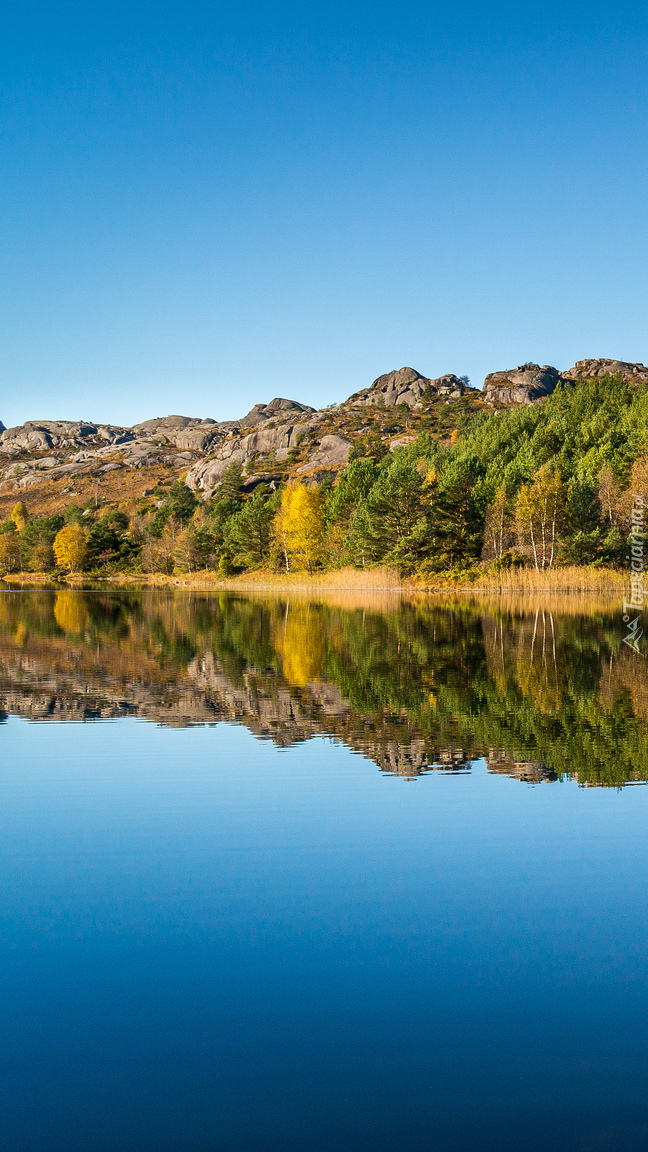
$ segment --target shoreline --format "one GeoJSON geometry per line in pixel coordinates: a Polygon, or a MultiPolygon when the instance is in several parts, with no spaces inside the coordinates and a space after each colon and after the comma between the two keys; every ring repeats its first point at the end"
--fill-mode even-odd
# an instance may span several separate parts
{"type": "Polygon", "coordinates": [[[627,575],[615,569],[592,569],[571,567],[540,572],[530,568],[514,574],[503,573],[494,578],[490,573],[476,579],[448,579],[434,582],[415,577],[402,579],[394,569],[380,568],[365,570],[347,568],[308,576],[304,573],[282,574],[264,571],[223,578],[211,571],[172,575],[153,573],[121,573],[105,576],[88,573],[69,574],[63,577],[45,573],[11,573],[0,578],[0,585],[10,588],[29,587],[80,588],[89,585],[118,589],[164,588],[196,591],[293,592],[320,594],[328,592],[341,593],[373,593],[396,596],[426,595],[435,596],[486,596],[535,595],[542,593],[583,596],[608,592],[620,595],[627,591],[627,575]]]}

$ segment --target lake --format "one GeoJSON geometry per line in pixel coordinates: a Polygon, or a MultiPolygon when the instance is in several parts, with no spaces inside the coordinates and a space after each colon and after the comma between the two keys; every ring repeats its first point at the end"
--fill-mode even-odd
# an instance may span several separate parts
{"type": "Polygon", "coordinates": [[[1,1152],[428,1152],[645,1150],[648,1145],[648,687],[646,659],[627,648],[620,602],[600,600],[488,601],[340,595],[316,600],[181,591],[0,590],[0,902],[1,1152]]]}

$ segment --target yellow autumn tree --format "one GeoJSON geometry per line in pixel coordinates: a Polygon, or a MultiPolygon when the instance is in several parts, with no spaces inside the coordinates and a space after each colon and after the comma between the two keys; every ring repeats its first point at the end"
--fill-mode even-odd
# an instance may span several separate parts
{"type": "Polygon", "coordinates": [[[57,534],[53,542],[53,548],[57,564],[60,568],[65,568],[72,572],[77,571],[82,568],[87,556],[87,549],[86,536],[82,527],[77,524],[64,526],[57,534]]]}
{"type": "Polygon", "coordinates": [[[319,490],[316,486],[308,487],[297,483],[288,485],[282,493],[281,506],[275,518],[273,527],[275,540],[280,550],[287,572],[305,570],[312,572],[321,558],[324,530],[323,500],[319,490]]]}
{"type": "Polygon", "coordinates": [[[25,504],[20,500],[14,507],[11,513],[11,518],[16,528],[17,532],[22,532],[26,524],[29,514],[25,504]]]}
{"type": "Polygon", "coordinates": [[[515,510],[516,524],[521,545],[530,549],[536,569],[541,570],[552,567],[555,561],[559,534],[565,520],[566,492],[559,473],[543,466],[538,472],[534,483],[521,486],[517,496],[515,510]]]}

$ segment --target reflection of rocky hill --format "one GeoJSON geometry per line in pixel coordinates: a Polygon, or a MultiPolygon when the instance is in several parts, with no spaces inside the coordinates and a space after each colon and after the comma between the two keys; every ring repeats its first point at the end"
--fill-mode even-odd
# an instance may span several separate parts
{"type": "MultiPolygon", "coordinates": [[[[58,672],[48,666],[46,654],[23,656],[3,650],[0,659],[0,713],[33,720],[84,721],[132,716],[173,727],[228,722],[243,724],[258,738],[272,740],[277,746],[287,747],[319,735],[329,735],[376,762],[383,771],[411,777],[429,769],[432,754],[422,735],[411,731],[412,726],[399,722],[396,737],[388,717],[382,723],[355,715],[334,684],[316,682],[297,689],[281,684],[273,674],[251,674],[239,685],[231,683],[211,653],[187,666],[187,676],[178,677],[176,681],[156,684],[149,680],[128,682],[104,669],[58,672]]],[[[465,766],[461,751],[441,750],[437,766],[465,766]]]]}
{"type": "Polygon", "coordinates": [[[619,784],[648,778],[648,680],[644,663],[622,645],[618,615],[574,613],[573,606],[495,606],[398,601],[383,610],[351,609],[319,603],[166,592],[78,592],[67,589],[58,591],[3,592],[0,596],[0,708],[7,714],[52,721],[134,716],[171,726],[225,722],[244,724],[257,737],[284,747],[323,734],[372,759],[383,771],[411,777],[430,770],[464,771],[472,759],[485,756],[490,771],[530,783],[554,780],[566,773],[585,783],[619,784]]]}

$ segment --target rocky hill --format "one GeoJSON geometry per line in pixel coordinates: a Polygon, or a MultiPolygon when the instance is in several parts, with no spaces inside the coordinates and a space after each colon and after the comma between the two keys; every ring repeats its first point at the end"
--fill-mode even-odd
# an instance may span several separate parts
{"type": "Polygon", "coordinates": [[[391,451],[424,431],[445,443],[463,415],[485,409],[540,402],[561,383],[568,384],[577,379],[616,373],[635,384],[648,382],[648,367],[610,359],[582,360],[565,372],[531,363],[487,375],[482,391],[469,386],[467,378],[449,374],[430,379],[408,366],[378,377],[369,387],[351,395],[344,403],[317,410],[294,400],[279,398],[258,404],[239,420],[222,421],[174,415],[151,419],[130,428],[87,421],[35,420],[7,430],[0,424],[0,515],[28,489],[33,510],[50,511],[63,507],[70,500],[100,492],[103,500],[125,500],[144,495],[163,478],[185,476],[187,485],[207,499],[214,494],[226,469],[233,463],[241,463],[248,490],[263,482],[272,486],[291,476],[308,482],[336,472],[345,465],[353,448],[379,443],[391,451]]]}
{"type": "Polygon", "coordinates": [[[529,362],[513,369],[494,372],[485,377],[483,392],[485,401],[492,405],[528,404],[538,402],[553,392],[559,383],[568,383],[580,379],[618,375],[634,384],[648,382],[648,368],[642,364],[606,359],[591,359],[577,362],[574,367],[562,373],[548,364],[542,366],[529,362]]]}

